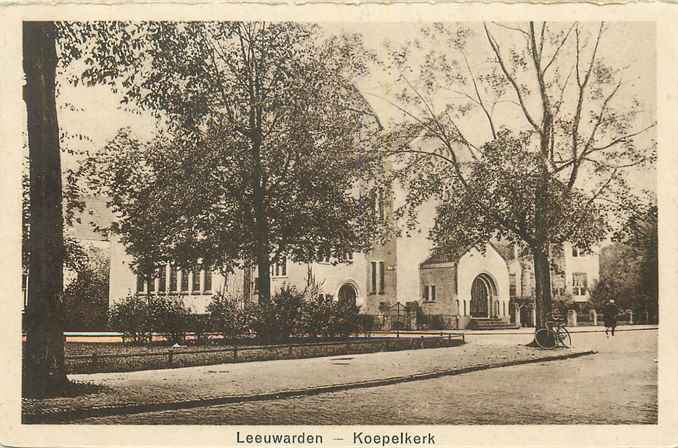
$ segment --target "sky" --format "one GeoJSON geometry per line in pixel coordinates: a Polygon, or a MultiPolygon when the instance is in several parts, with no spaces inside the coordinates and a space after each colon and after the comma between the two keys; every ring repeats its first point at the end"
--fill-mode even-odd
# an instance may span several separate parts
{"type": "MultiPolygon", "coordinates": [[[[130,127],[137,136],[143,139],[149,138],[154,134],[155,124],[151,117],[135,114],[122,108],[119,102],[121,98],[105,86],[88,87],[63,84],[58,99],[59,104],[73,103],[81,109],[76,111],[61,109],[59,117],[60,127],[72,134],[79,133],[88,136],[90,141],[74,141],[74,146],[84,150],[95,150],[101,147],[116,134],[117,130],[123,127],[130,127]]],[[[648,124],[656,120],[656,60],[654,24],[641,22],[611,23],[601,43],[599,53],[614,66],[626,66],[624,74],[625,83],[619,95],[619,101],[624,101],[634,95],[639,98],[645,111],[640,119],[648,124]]],[[[344,32],[361,34],[366,47],[383,55],[383,41],[388,40],[395,46],[417,37],[420,25],[415,23],[385,23],[381,24],[347,23],[321,24],[327,33],[344,32]]],[[[383,123],[389,126],[398,115],[398,111],[384,99],[393,85],[389,74],[376,67],[369,75],[355,82],[383,123]]],[[[474,70],[481,71],[488,63],[489,47],[479,23],[469,23],[474,32],[467,45],[467,55],[474,70]]],[[[465,131],[471,139],[481,143],[487,139],[487,126],[479,116],[465,123],[465,131]]],[[[656,174],[653,169],[631,173],[632,184],[639,188],[656,190],[656,174]]],[[[514,105],[498,106],[497,113],[504,119],[507,126],[511,126],[521,120],[520,112],[514,105]]],[[[521,35],[493,25],[493,31],[506,47],[520,43],[521,35]]],[[[77,157],[64,155],[63,167],[73,167],[77,162],[77,157]]],[[[598,24],[590,24],[592,30],[598,24]]]]}

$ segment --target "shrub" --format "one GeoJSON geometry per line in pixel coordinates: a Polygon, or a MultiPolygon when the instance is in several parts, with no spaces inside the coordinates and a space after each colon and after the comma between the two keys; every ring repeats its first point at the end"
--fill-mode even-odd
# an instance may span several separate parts
{"type": "Polygon", "coordinates": [[[432,315],[430,316],[429,317],[429,328],[432,330],[443,330],[448,329],[448,327],[446,319],[441,315],[432,315]]]}
{"type": "Polygon", "coordinates": [[[151,331],[162,334],[170,343],[183,343],[185,339],[185,335],[188,329],[190,317],[190,310],[185,306],[181,297],[158,295],[156,296],[149,296],[148,301],[150,309],[148,314],[150,327],[151,331]]]}
{"type": "Polygon", "coordinates": [[[391,323],[391,330],[405,330],[407,327],[405,323],[399,320],[393,320],[391,323]]]}
{"type": "Polygon", "coordinates": [[[344,300],[333,302],[333,318],[331,321],[331,332],[335,335],[343,337],[347,337],[359,329],[359,307],[352,301],[344,300]]]}
{"type": "Polygon", "coordinates": [[[207,344],[208,340],[208,333],[212,330],[212,326],[211,319],[209,314],[193,314],[189,316],[189,324],[188,329],[194,333],[196,340],[196,344],[207,344]]]}
{"type": "Polygon", "coordinates": [[[278,342],[287,340],[291,336],[301,336],[304,332],[303,317],[304,293],[300,292],[293,286],[284,286],[281,290],[274,295],[270,303],[259,305],[255,307],[255,316],[252,322],[252,326],[258,337],[270,342],[278,342]]]}
{"type": "Polygon", "coordinates": [[[81,262],[77,263],[74,280],[66,285],[64,292],[64,330],[69,331],[96,330],[106,330],[109,299],[108,293],[110,258],[103,253],[102,249],[95,247],[89,247],[84,250],[81,262]]]}
{"type": "Polygon", "coordinates": [[[133,343],[140,344],[146,341],[150,335],[149,320],[149,304],[146,298],[135,295],[128,295],[127,297],[114,303],[109,312],[109,323],[112,329],[123,333],[123,338],[127,339],[131,339],[133,343]]]}
{"type": "Polygon", "coordinates": [[[332,332],[332,323],[334,310],[334,306],[331,296],[326,296],[323,294],[314,294],[307,298],[303,305],[303,323],[304,333],[310,336],[315,337],[319,335],[326,337],[330,336],[332,332]]]}
{"type": "Polygon", "coordinates": [[[360,332],[366,333],[374,331],[379,328],[379,324],[377,320],[377,316],[369,314],[359,314],[357,317],[357,325],[360,332]]]}
{"type": "Polygon", "coordinates": [[[209,315],[209,320],[211,329],[222,334],[225,340],[234,340],[248,332],[252,327],[255,316],[255,307],[250,303],[243,300],[227,296],[223,294],[219,294],[214,296],[207,308],[209,315]]]}

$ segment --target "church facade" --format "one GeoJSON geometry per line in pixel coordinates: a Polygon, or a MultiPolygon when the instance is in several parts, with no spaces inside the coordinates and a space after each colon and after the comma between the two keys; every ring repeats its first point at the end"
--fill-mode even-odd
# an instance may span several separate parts
{"type": "MultiPolygon", "coordinates": [[[[529,325],[534,323],[534,276],[530,260],[519,256],[513,246],[491,242],[479,248],[470,248],[456,258],[434,255],[428,235],[435,208],[431,206],[422,209],[420,229],[411,236],[395,238],[373,248],[370,252],[349,254],[342,260],[328,258],[308,265],[284,260],[270,267],[272,293],[286,285],[304,289],[311,278],[321,287],[321,292],[336,298],[354,300],[363,313],[379,316],[416,305],[423,314],[438,317],[449,328],[466,328],[481,320],[491,320],[509,325],[529,325]]],[[[257,271],[239,271],[226,275],[217,270],[182,271],[171,265],[166,265],[150,283],[133,273],[129,266],[132,260],[121,243],[113,239],[111,243],[111,261],[110,296],[111,303],[130,294],[179,294],[194,313],[204,313],[214,294],[222,293],[257,301],[257,271]]],[[[589,299],[589,292],[598,277],[598,256],[596,251],[584,253],[566,243],[554,259],[557,268],[552,274],[554,297],[568,296],[570,301],[584,302],[589,299]]],[[[386,203],[385,216],[390,213],[391,205],[386,203]]]]}

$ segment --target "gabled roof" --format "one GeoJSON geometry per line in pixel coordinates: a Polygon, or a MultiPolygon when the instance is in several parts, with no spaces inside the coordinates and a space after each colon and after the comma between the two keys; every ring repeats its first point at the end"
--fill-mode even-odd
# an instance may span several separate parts
{"type": "Polygon", "coordinates": [[[512,246],[497,242],[489,241],[488,244],[493,247],[498,254],[507,262],[513,260],[514,254],[512,246]]]}
{"type": "Polygon", "coordinates": [[[458,259],[448,255],[440,254],[433,254],[419,265],[421,266],[425,266],[444,263],[455,263],[458,259]]]}
{"type": "MultiPolygon", "coordinates": [[[[469,246],[458,253],[461,254],[456,257],[448,254],[434,254],[421,263],[420,267],[428,266],[436,264],[449,263],[457,263],[462,256],[469,252],[473,248],[477,245],[469,246]]],[[[489,241],[487,244],[493,248],[507,264],[513,259],[513,251],[511,247],[508,247],[496,242],[489,241]]]]}

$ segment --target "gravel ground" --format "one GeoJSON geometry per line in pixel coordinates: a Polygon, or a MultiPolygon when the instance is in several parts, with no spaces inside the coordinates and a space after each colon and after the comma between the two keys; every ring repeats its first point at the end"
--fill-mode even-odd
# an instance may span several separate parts
{"type": "Polygon", "coordinates": [[[231,396],[276,393],[287,390],[304,389],[327,385],[359,382],[496,363],[524,360],[536,360],[556,354],[574,353],[574,350],[547,351],[521,346],[498,345],[470,343],[460,347],[390,352],[297,360],[285,360],[121,373],[106,373],[68,376],[73,381],[93,385],[87,394],[73,397],[64,397],[39,400],[23,400],[23,414],[33,415],[75,409],[88,409],[129,404],[164,403],[231,396]]]}
{"type": "MultiPolygon", "coordinates": [[[[381,387],[346,391],[299,398],[225,405],[173,411],[82,419],[72,423],[87,424],[174,424],[322,425],[493,424],[656,424],[658,419],[657,398],[657,331],[617,333],[613,339],[600,334],[577,335],[577,345],[588,345],[599,351],[598,355],[545,363],[540,363],[480,371],[467,374],[381,387]]],[[[501,352],[496,346],[486,345],[492,337],[478,337],[474,340],[493,350],[501,352]]],[[[480,354],[479,346],[468,345],[464,357],[480,354]]],[[[428,350],[430,356],[439,350],[428,350]]],[[[519,335],[501,341],[510,341],[519,335]]]]}

